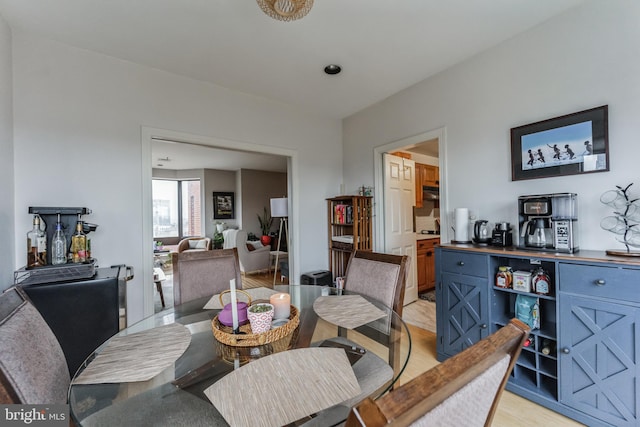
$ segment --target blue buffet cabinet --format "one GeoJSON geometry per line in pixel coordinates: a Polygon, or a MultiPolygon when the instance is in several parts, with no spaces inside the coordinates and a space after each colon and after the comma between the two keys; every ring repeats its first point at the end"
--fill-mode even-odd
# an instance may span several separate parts
{"type": "Polygon", "coordinates": [[[538,295],[540,319],[540,328],[531,331],[532,345],[523,348],[506,388],[519,395],[589,426],[640,426],[640,298],[640,262],[632,257],[610,256],[598,251],[581,251],[574,254],[556,254],[497,247],[446,244],[436,248],[437,356],[440,362],[506,325],[515,315],[516,296],[534,294],[495,286],[495,277],[501,265],[528,272],[542,266],[549,276],[552,288],[549,295],[538,295]]]}

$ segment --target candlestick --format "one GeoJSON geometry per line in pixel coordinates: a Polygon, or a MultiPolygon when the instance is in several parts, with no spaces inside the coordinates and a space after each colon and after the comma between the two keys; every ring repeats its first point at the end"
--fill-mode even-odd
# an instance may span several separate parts
{"type": "Polygon", "coordinates": [[[290,315],[290,295],[285,293],[279,293],[271,296],[270,298],[270,302],[274,307],[274,319],[288,319],[290,315]]]}
{"type": "Polygon", "coordinates": [[[239,331],[237,303],[236,286],[235,279],[231,279],[230,282],[231,299],[232,317],[232,323],[233,333],[238,333],[239,331]]]}

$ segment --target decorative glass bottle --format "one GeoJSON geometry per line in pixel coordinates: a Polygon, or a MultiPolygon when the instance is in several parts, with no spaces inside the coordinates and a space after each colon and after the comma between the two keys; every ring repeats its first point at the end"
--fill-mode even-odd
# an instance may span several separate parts
{"type": "Polygon", "coordinates": [[[47,248],[46,235],[40,227],[41,221],[40,216],[36,214],[33,219],[33,229],[27,233],[27,268],[36,267],[40,267],[46,265],[46,254],[47,248]]]}
{"type": "Polygon", "coordinates": [[[83,230],[83,224],[78,214],[78,219],[76,225],[76,230],[72,237],[71,245],[72,261],[74,263],[81,263],[86,262],[87,238],[83,230]]]}
{"type": "Polygon", "coordinates": [[[66,264],[67,260],[67,241],[63,229],[59,213],[56,225],[56,230],[52,240],[51,247],[51,256],[53,265],[57,265],[66,264]]]}

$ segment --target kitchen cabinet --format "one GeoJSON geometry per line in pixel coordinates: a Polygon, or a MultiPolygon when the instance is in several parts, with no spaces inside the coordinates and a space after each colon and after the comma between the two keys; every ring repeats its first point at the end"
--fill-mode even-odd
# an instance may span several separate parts
{"type": "Polygon", "coordinates": [[[372,223],[371,219],[372,201],[371,196],[339,196],[327,199],[328,211],[328,221],[329,264],[333,281],[337,277],[341,277],[345,275],[347,265],[352,254],[357,250],[372,250],[372,223]]]}
{"type": "Polygon", "coordinates": [[[439,187],[439,167],[430,165],[423,165],[425,166],[422,172],[423,173],[422,178],[422,182],[424,186],[439,187]]]}
{"type": "Polygon", "coordinates": [[[418,292],[423,293],[431,290],[435,288],[436,279],[435,268],[435,248],[440,242],[440,238],[430,238],[426,239],[417,240],[417,254],[416,258],[417,270],[418,292]]]}
{"type": "Polygon", "coordinates": [[[416,207],[423,207],[423,186],[439,187],[439,167],[425,164],[415,163],[415,169],[416,207]]]}
{"type": "Polygon", "coordinates": [[[616,426],[637,426],[639,421],[637,397],[640,393],[639,379],[640,357],[637,351],[640,341],[640,294],[636,291],[640,280],[640,270],[560,264],[560,279],[563,285],[560,294],[560,324],[573,326],[569,328],[560,328],[560,402],[616,426]]]}
{"type": "Polygon", "coordinates": [[[437,248],[436,253],[436,266],[440,282],[436,285],[437,351],[438,360],[443,360],[469,347],[489,334],[489,320],[488,293],[489,289],[487,275],[486,256],[448,251],[442,251],[437,248]]]}
{"type": "Polygon", "coordinates": [[[442,361],[505,325],[515,314],[515,302],[518,295],[536,295],[539,305],[540,327],[531,331],[532,344],[522,350],[506,388],[510,391],[587,425],[594,426],[636,426],[640,424],[640,354],[640,296],[636,289],[640,280],[640,261],[621,257],[612,257],[597,251],[581,251],[575,254],[554,254],[526,251],[515,248],[499,248],[468,245],[445,245],[436,248],[437,292],[437,358],[442,361]],[[499,266],[508,266],[515,270],[531,271],[541,266],[549,275],[551,287],[550,295],[539,295],[495,286],[495,276],[499,266]]]}

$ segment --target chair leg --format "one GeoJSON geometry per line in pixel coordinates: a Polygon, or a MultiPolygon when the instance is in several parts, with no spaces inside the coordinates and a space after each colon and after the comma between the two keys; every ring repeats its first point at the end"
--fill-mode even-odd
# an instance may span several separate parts
{"type": "Polygon", "coordinates": [[[156,284],[156,288],[160,295],[162,308],[165,308],[165,302],[162,287],[162,282],[160,281],[156,281],[155,284],[156,284]]]}

